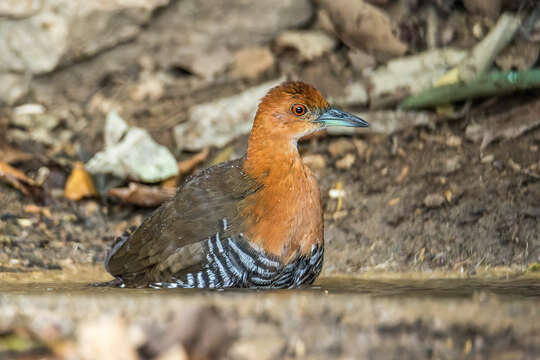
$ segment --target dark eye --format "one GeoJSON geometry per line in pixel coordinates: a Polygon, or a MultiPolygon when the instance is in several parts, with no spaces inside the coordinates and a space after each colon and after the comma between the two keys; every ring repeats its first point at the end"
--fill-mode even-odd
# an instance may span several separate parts
{"type": "Polygon", "coordinates": [[[301,104],[295,104],[292,106],[292,110],[293,114],[298,115],[296,116],[301,116],[305,114],[307,110],[305,106],[301,104]]]}

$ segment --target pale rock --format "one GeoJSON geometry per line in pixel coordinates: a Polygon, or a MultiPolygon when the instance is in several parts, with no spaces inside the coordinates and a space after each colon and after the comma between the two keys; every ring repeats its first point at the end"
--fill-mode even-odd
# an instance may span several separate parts
{"type": "MultiPolygon", "coordinates": [[[[282,353],[286,346],[286,340],[284,336],[279,333],[276,327],[263,324],[256,326],[252,326],[253,333],[245,334],[237,341],[233,345],[229,353],[232,358],[242,360],[249,360],[253,359],[264,360],[277,359],[282,357],[282,353]]],[[[243,328],[242,332],[246,332],[243,328]]]]}
{"type": "Polygon", "coordinates": [[[349,152],[351,152],[355,150],[355,146],[351,139],[339,139],[329,143],[331,144],[327,147],[331,155],[335,157],[344,155],[345,154],[349,152]]]}
{"type": "Polygon", "coordinates": [[[258,102],[267,92],[271,88],[281,83],[283,79],[276,79],[248,89],[239,94],[207,103],[196,105],[190,108],[187,121],[174,127],[174,136],[179,150],[185,149],[191,151],[197,151],[209,146],[222,147],[238,136],[249,133],[256,111],[258,102]]]}
{"type": "Polygon", "coordinates": [[[303,163],[313,170],[321,170],[325,168],[326,166],[326,161],[324,157],[322,155],[318,154],[308,154],[310,155],[305,155],[302,157],[303,163]]]}
{"type": "Polygon", "coordinates": [[[367,104],[368,100],[368,94],[366,88],[363,83],[359,81],[357,81],[346,84],[341,94],[332,96],[328,96],[328,100],[330,103],[342,106],[354,106],[363,105],[367,104]]]}
{"type": "Polygon", "coordinates": [[[119,317],[112,317],[104,316],[96,320],[87,321],[80,324],[77,331],[78,335],[77,348],[80,357],[84,360],[92,360],[96,359],[105,360],[134,360],[138,359],[136,350],[130,340],[127,326],[124,320],[119,317]]]}
{"type": "Polygon", "coordinates": [[[436,194],[430,194],[428,195],[424,198],[423,203],[427,208],[437,208],[439,207],[444,203],[445,199],[443,195],[435,193],[436,194]]]}
{"type": "Polygon", "coordinates": [[[128,127],[124,120],[119,117],[114,111],[108,115],[105,127],[105,149],[92,157],[86,165],[86,169],[93,174],[100,174],[109,173],[123,179],[128,178],[149,183],[155,183],[169,178],[178,174],[178,168],[176,160],[166,147],[157,144],[146,130],[134,127],[128,127]]]}
{"type": "Polygon", "coordinates": [[[2,0],[0,3],[0,17],[4,17],[19,18],[27,17],[32,15],[41,9],[42,4],[43,0],[2,0]]]}
{"type": "Polygon", "coordinates": [[[243,48],[260,46],[269,42],[286,29],[296,28],[307,24],[313,15],[313,6],[309,0],[283,0],[261,1],[227,0],[227,11],[223,11],[223,0],[182,0],[173,5],[168,11],[175,12],[174,22],[168,22],[164,24],[158,24],[160,31],[160,38],[159,43],[163,45],[157,50],[156,57],[162,68],[180,67],[206,78],[208,74],[204,74],[205,69],[200,65],[205,62],[211,66],[222,71],[224,66],[231,65],[234,60],[234,51],[243,48]]]}
{"type": "Polygon", "coordinates": [[[446,140],[446,145],[450,147],[459,147],[462,145],[462,141],[460,137],[459,136],[451,135],[446,140]]]}
{"type": "Polygon", "coordinates": [[[355,155],[354,155],[350,153],[348,154],[347,154],[341,159],[336,162],[336,168],[342,170],[347,170],[351,168],[354,163],[356,159],[355,155]]]}
{"type": "Polygon", "coordinates": [[[135,37],[141,31],[141,26],[149,20],[152,10],[158,7],[166,5],[169,0],[119,0],[103,1],[43,0],[39,11],[32,16],[21,19],[0,19],[0,70],[10,71],[27,72],[38,74],[49,72],[55,69],[58,65],[67,63],[80,58],[93,55],[100,51],[135,37]]]}
{"type": "Polygon", "coordinates": [[[302,60],[309,61],[313,60],[336,48],[337,42],[335,38],[320,30],[292,30],[282,33],[276,40],[276,46],[278,50],[293,49],[297,52],[302,60]]]}
{"type": "Polygon", "coordinates": [[[5,73],[0,72],[0,88],[3,89],[0,95],[0,105],[3,103],[7,105],[12,105],[14,104],[25,96],[29,90],[30,76],[26,76],[22,74],[13,73],[9,72],[5,73]]]}
{"type": "Polygon", "coordinates": [[[268,47],[251,47],[249,48],[245,48],[238,51],[234,54],[234,63],[231,72],[231,76],[238,78],[256,79],[256,78],[270,70],[274,66],[275,62],[274,56],[268,47]]]}
{"type": "Polygon", "coordinates": [[[136,37],[140,32],[143,25],[148,22],[154,9],[168,4],[169,0],[122,0],[100,1],[66,0],[43,0],[39,1],[25,0],[2,0],[0,4],[0,85],[11,84],[11,86],[1,86],[12,90],[0,92],[0,102],[13,103],[26,92],[24,82],[18,81],[14,87],[13,82],[16,77],[21,77],[24,73],[28,79],[32,75],[47,73],[55,70],[58,66],[67,64],[79,59],[94,55],[99,52],[136,37]]]}

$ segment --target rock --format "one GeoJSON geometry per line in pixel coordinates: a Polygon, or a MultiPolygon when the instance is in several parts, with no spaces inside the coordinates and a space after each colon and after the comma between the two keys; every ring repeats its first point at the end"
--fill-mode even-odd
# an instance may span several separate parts
{"type": "Polygon", "coordinates": [[[333,37],[322,31],[318,30],[303,30],[301,31],[287,31],[281,34],[276,40],[276,46],[278,50],[293,49],[297,52],[301,60],[310,61],[315,59],[334,49],[338,43],[333,37]]]}
{"type": "Polygon", "coordinates": [[[330,103],[342,106],[354,106],[363,105],[367,104],[368,100],[368,96],[367,91],[363,83],[359,81],[355,81],[347,84],[343,89],[343,93],[339,95],[328,96],[328,100],[330,103]]]}
{"type": "Polygon", "coordinates": [[[446,145],[450,147],[459,147],[462,145],[462,141],[460,137],[459,136],[451,135],[446,140],[446,145]]]}
{"type": "Polygon", "coordinates": [[[43,0],[42,5],[37,13],[29,17],[21,19],[0,19],[0,70],[4,70],[39,74],[52,71],[59,65],[96,54],[98,52],[133,38],[140,32],[141,26],[148,21],[153,9],[167,4],[169,0],[151,0],[142,2],[137,0],[86,1],[59,0],[43,0]]]}
{"type": "Polygon", "coordinates": [[[453,173],[460,169],[462,166],[461,156],[455,156],[445,160],[442,167],[442,171],[443,173],[448,175],[453,173]]]}
{"type": "Polygon", "coordinates": [[[178,167],[174,157],[167,148],[156,143],[146,130],[134,127],[130,128],[115,112],[109,112],[105,127],[105,149],[92,157],[86,165],[86,169],[93,174],[112,174],[122,179],[129,178],[149,183],[159,182],[178,174],[178,167]]]}
{"type": "Polygon", "coordinates": [[[103,317],[99,319],[81,323],[78,328],[78,353],[83,360],[92,360],[96,359],[107,360],[134,360],[138,359],[137,353],[134,346],[131,342],[125,322],[119,317],[103,317]]]}
{"type": "Polygon", "coordinates": [[[435,193],[436,194],[430,194],[428,195],[424,198],[423,203],[427,208],[437,208],[439,207],[444,203],[445,199],[443,195],[435,193]]]}
{"type": "MultiPolygon", "coordinates": [[[[282,352],[286,346],[286,340],[273,325],[262,324],[257,326],[251,326],[251,333],[247,334],[242,334],[241,338],[232,346],[230,353],[231,358],[242,360],[255,359],[264,360],[277,359],[282,357],[282,352]]],[[[242,332],[247,332],[245,328],[242,332]]]]}
{"type": "Polygon", "coordinates": [[[189,357],[185,350],[183,346],[179,345],[176,345],[164,351],[156,360],[189,360],[189,357]]]}
{"type": "Polygon", "coordinates": [[[355,155],[354,155],[350,153],[348,154],[347,154],[341,159],[336,162],[336,168],[342,170],[347,170],[351,168],[354,163],[356,159],[355,155]]]}
{"type": "Polygon", "coordinates": [[[183,0],[172,6],[168,11],[174,13],[174,18],[169,17],[167,22],[155,24],[159,29],[159,40],[154,42],[161,44],[155,55],[158,62],[163,68],[176,67],[182,67],[199,75],[199,71],[195,68],[202,62],[220,62],[232,64],[234,60],[234,51],[246,47],[260,46],[272,40],[280,33],[287,29],[294,28],[307,24],[314,14],[310,0],[285,0],[261,1],[229,0],[226,5],[227,11],[223,12],[223,2],[219,0],[200,1],[196,0],[183,0]]]}
{"type": "Polygon", "coordinates": [[[367,68],[371,68],[376,65],[376,61],[374,57],[370,55],[363,51],[357,49],[353,49],[348,51],[347,55],[350,63],[352,67],[356,72],[360,73],[367,68]]]}
{"type": "MultiPolygon", "coordinates": [[[[229,348],[235,332],[225,320],[220,310],[212,306],[206,305],[204,306],[190,306],[184,307],[178,312],[171,314],[170,320],[164,324],[159,324],[159,327],[153,326],[148,329],[147,343],[143,345],[144,352],[151,358],[167,349],[181,348],[177,350],[170,350],[165,352],[173,351],[178,354],[187,353],[187,359],[221,359],[229,348]]],[[[172,358],[163,356],[165,358],[172,358]]]]}
{"type": "Polygon", "coordinates": [[[7,105],[12,105],[19,101],[22,97],[26,95],[29,89],[30,76],[23,75],[9,72],[4,73],[0,72],[0,88],[3,89],[0,93],[0,105],[3,103],[7,105]]]}
{"type": "Polygon", "coordinates": [[[393,33],[393,26],[387,14],[382,10],[363,1],[333,0],[319,0],[321,8],[327,12],[337,36],[346,44],[350,47],[365,50],[372,54],[385,57],[403,55],[407,50],[407,45],[399,40],[393,33]]]}
{"type": "Polygon", "coordinates": [[[351,139],[339,139],[334,141],[329,144],[328,149],[330,153],[333,157],[341,156],[349,152],[351,152],[355,150],[355,146],[351,139]]]}
{"type": "Polygon", "coordinates": [[[492,163],[495,159],[494,155],[492,154],[488,154],[482,157],[481,158],[481,162],[484,163],[492,163]]]}
{"type": "Polygon", "coordinates": [[[514,69],[521,70],[526,70],[532,68],[538,59],[540,51],[540,44],[534,42],[524,41],[518,41],[518,42],[507,47],[496,57],[495,62],[502,70],[509,71],[514,69]]]}
{"type": "Polygon", "coordinates": [[[501,9],[501,0],[492,0],[488,1],[482,0],[462,0],[465,6],[469,12],[479,14],[490,17],[490,18],[495,19],[498,17],[501,9]]]}
{"type": "Polygon", "coordinates": [[[26,104],[15,108],[12,119],[9,122],[18,128],[10,129],[7,132],[12,139],[25,140],[32,140],[47,145],[57,144],[60,140],[65,141],[70,140],[57,135],[54,130],[60,123],[60,118],[54,114],[46,113],[44,107],[39,104],[26,104]]]}
{"type": "Polygon", "coordinates": [[[234,54],[234,63],[231,72],[231,77],[240,78],[255,79],[272,69],[275,63],[275,59],[274,56],[268,47],[253,47],[249,48],[245,48],[238,51],[234,54]]]}
{"type": "Polygon", "coordinates": [[[305,165],[307,165],[310,169],[315,170],[321,170],[325,168],[326,166],[326,162],[325,158],[321,155],[317,154],[309,154],[311,155],[306,155],[302,157],[302,159],[305,165]]]}
{"type": "Polygon", "coordinates": [[[359,139],[355,139],[354,138],[353,143],[356,149],[357,155],[362,159],[365,157],[368,149],[368,145],[367,142],[359,139]]]}
{"type": "Polygon", "coordinates": [[[249,133],[259,100],[265,95],[268,90],[282,82],[282,79],[277,79],[248,89],[239,94],[207,103],[196,105],[190,108],[187,122],[177,125],[174,129],[174,136],[179,150],[186,149],[190,151],[197,151],[209,146],[221,147],[240,135],[249,133]]]}
{"type": "Polygon", "coordinates": [[[22,18],[31,16],[42,8],[42,0],[2,0],[0,3],[0,17],[22,18]]]}
{"type": "Polygon", "coordinates": [[[1,89],[13,89],[9,92],[0,92],[0,102],[13,103],[26,92],[25,87],[20,74],[34,75],[51,72],[59,66],[97,53],[133,38],[139,34],[142,25],[148,21],[153,10],[158,7],[166,5],[169,0],[151,0],[147,1],[133,0],[92,1],[72,0],[17,0],[2,0],[0,4],[0,15],[6,14],[11,17],[0,17],[0,84],[9,86],[2,86],[1,89]]]}

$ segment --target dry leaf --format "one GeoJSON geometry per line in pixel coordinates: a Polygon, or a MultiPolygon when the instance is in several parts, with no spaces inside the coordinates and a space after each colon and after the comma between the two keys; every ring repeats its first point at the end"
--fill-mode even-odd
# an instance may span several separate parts
{"type": "Polygon", "coordinates": [[[192,172],[194,168],[206,160],[209,154],[209,148],[204,148],[204,149],[189,159],[179,162],[178,165],[180,174],[184,175],[192,172]]]}
{"type": "Polygon", "coordinates": [[[133,183],[129,183],[129,187],[109,189],[108,195],[118,198],[126,203],[147,207],[152,207],[157,206],[174,196],[176,191],[175,189],[144,185],[131,182],[133,183]]]}
{"type": "Polygon", "coordinates": [[[466,137],[470,140],[476,141],[481,140],[481,150],[485,149],[490,143],[498,139],[514,139],[520,136],[527,131],[540,125],[540,118],[538,115],[540,111],[540,101],[537,101],[514,108],[501,114],[495,114],[487,117],[477,124],[472,124],[467,127],[466,132],[466,137]]]}
{"type": "Polygon", "coordinates": [[[97,192],[93,183],[92,179],[86,170],[85,170],[83,162],[76,162],[74,167],[65,185],[64,194],[65,197],[72,200],[79,200],[85,197],[97,196],[97,192]]]}
{"type": "Polygon", "coordinates": [[[36,214],[41,214],[45,216],[46,217],[51,218],[52,216],[50,209],[46,207],[43,207],[32,204],[29,204],[24,206],[23,210],[27,213],[36,214]]]}
{"type": "Polygon", "coordinates": [[[209,154],[209,148],[204,148],[204,149],[190,158],[182,161],[178,162],[179,174],[166,180],[162,184],[162,188],[176,188],[178,185],[181,178],[188,174],[192,173],[195,168],[206,160],[209,154]]]}
{"type": "Polygon", "coordinates": [[[26,195],[30,194],[28,186],[35,187],[40,187],[35,181],[28,177],[22,172],[14,168],[6,163],[0,161],[0,179],[6,182],[26,195]]]}
{"type": "Polygon", "coordinates": [[[29,160],[33,158],[33,155],[19,150],[9,145],[5,144],[1,145],[0,146],[0,154],[2,154],[2,160],[6,163],[11,163],[19,161],[24,161],[29,160]]]}
{"type": "Polygon", "coordinates": [[[403,55],[407,50],[407,45],[399,40],[393,33],[393,27],[389,17],[384,11],[363,1],[335,0],[323,0],[320,2],[322,8],[327,11],[337,36],[346,44],[350,47],[365,50],[371,53],[382,55],[403,55]]]}

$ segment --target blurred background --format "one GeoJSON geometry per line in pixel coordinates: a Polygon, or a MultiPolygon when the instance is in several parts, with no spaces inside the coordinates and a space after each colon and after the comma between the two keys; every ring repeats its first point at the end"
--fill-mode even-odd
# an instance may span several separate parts
{"type": "Polygon", "coordinates": [[[0,8],[0,358],[37,359],[267,359],[290,358],[531,359],[540,357],[540,313],[538,309],[540,256],[540,4],[535,0],[261,0],[108,0],[2,0],[0,8]],[[300,143],[300,153],[319,181],[324,203],[326,252],[322,276],[313,290],[249,295],[242,293],[170,293],[86,288],[86,284],[110,279],[101,264],[115,238],[139,223],[172,195],[185,178],[203,168],[244,155],[256,105],[267,90],[285,80],[300,80],[314,84],[332,104],[361,116],[371,124],[369,129],[336,128],[300,143]]]}

